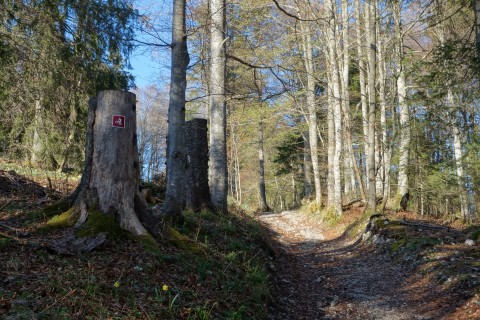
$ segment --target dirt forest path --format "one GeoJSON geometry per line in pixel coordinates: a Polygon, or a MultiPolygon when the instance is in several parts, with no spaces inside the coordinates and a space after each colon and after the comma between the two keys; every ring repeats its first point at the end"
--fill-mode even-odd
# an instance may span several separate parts
{"type": "Polygon", "coordinates": [[[358,319],[364,320],[373,319],[391,320],[436,319],[432,305],[422,301],[415,291],[419,289],[412,283],[412,278],[404,268],[390,261],[390,257],[351,239],[340,238],[325,240],[322,225],[313,223],[295,211],[289,211],[277,214],[263,214],[257,219],[270,230],[275,253],[274,274],[273,302],[269,309],[269,319],[273,320],[358,319]]]}

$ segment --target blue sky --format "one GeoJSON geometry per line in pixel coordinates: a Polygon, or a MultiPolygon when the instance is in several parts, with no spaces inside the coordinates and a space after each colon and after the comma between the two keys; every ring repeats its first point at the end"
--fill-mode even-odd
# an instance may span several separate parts
{"type": "Polygon", "coordinates": [[[135,83],[137,87],[144,87],[155,82],[155,77],[158,72],[158,63],[152,60],[150,52],[146,52],[142,49],[143,53],[138,50],[131,56],[130,64],[133,69],[128,71],[135,77],[135,83]]]}
{"type": "MultiPolygon", "coordinates": [[[[168,83],[169,74],[170,52],[168,49],[143,46],[139,46],[133,53],[130,58],[130,64],[133,70],[128,70],[131,74],[135,76],[135,83],[137,87],[143,87],[151,84],[155,84],[160,87],[168,83]]],[[[144,18],[144,27],[150,33],[169,42],[170,34],[170,25],[172,0],[134,0],[134,6],[144,18]]],[[[146,33],[137,32],[138,39],[149,43],[156,43],[161,44],[158,40],[146,33]]]]}

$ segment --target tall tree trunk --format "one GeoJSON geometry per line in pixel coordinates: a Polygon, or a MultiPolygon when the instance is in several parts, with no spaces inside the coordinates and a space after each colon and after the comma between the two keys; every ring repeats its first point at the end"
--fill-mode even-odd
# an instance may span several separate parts
{"type": "Polygon", "coordinates": [[[315,97],[315,84],[313,56],[313,48],[311,34],[311,30],[308,22],[300,21],[302,45],[303,57],[307,78],[306,99],[308,110],[308,117],[309,137],[312,165],[314,178],[315,192],[315,200],[318,210],[322,204],[321,191],[320,168],[319,169],[318,150],[317,125],[317,117],[315,97]]]}
{"type": "Polygon", "coordinates": [[[296,208],[298,204],[297,187],[295,178],[295,174],[293,170],[292,171],[290,175],[291,175],[292,195],[292,207],[295,208],[296,208]]]}
{"type": "Polygon", "coordinates": [[[406,101],[406,97],[407,93],[406,88],[405,69],[403,59],[404,59],[403,48],[403,33],[401,19],[401,0],[396,0],[395,2],[394,11],[396,48],[397,54],[397,89],[399,110],[400,126],[400,138],[399,157],[398,180],[398,189],[397,193],[399,198],[408,192],[408,174],[407,172],[409,163],[410,125],[409,108],[406,101]]]}
{"type": "Polygon", "coordinates": [[[309,140],[308,133],[302,133],[303,140],[304,144],[303,161],[304,173],[304,189],[303,196],[309,198],[312,193],[312,179],[311,181],[312,174],[311,167],[312,163],[311,158],[310,145],[309,140]]]}
{"type": "Polygon", "coordinates": [[[197,212],[203,209],[211,209],[211,201],[208,180],[208,137],[207,120],[205,119],[196,118],[186,122],[185,135],[187,153],[186,174],[186,179],[185,183],[186,189],[186,206],[196,212],[197,212]]]}
{"type": "Polygon", "coordinates": [[[164,214],[178,216],[185,207],[185,163],[186,159],[185,140],[185,102],[186,80],[186,72],[189,60],[186,37],[185,16],[186,0],[174,0],[172,38],[171,76],[170,97],[168,115],[167,156],[167,184],[164,204],[163,209],[164,214]]]}
{"type": "Polygon", "coordinates": [[[333,104],[329,106],[330,112],[333,112],[334,132],[335,150],[334,152],[333,163],[334,205],[337,215],[342,215],[342,199],[341,176],[341,170],[340,166],[341,162],[342,144],[343,140],[342,129],[341,95],[340,92],[340,78],[337,58],[338,58],[337,52],[336,31],[336,4],[331,0],[326,0],[325,3],[326,9],[330,12],[327,26],[329,61],[328,65],[330,68],[331,78],[332,82],[328,84],[331,91],[333,104]]]}
{"type": "Polygon", "coordinates": [[[264,212],[269,211],[269,209],[266,198],[265,172],[264,163],[265,161],[263,143],[263,124],[261,120],[259,123],[259,133],[258,148],[259,170],[259,211],[264,212]]]}
{"type": "MultiPolygon", "coordinates": [[[[364,57],[364,47],[363,49],[364,42],[362,30],[361,16],[362,16],[361,4],[359,0],[355,0],[355,5],[356,9],[355,14],[355,18],[357,23],[356,34],[357,56],[359,72],[360,96],[361,101],[362,119],[362,125],[364,138],[365,162],[365,171],[367,171],[369,167],[369,160],[367,156],[368,152],[368,135],[369,137],[368,128],[368,107],[367,102],[366,79],[366,71],[364,57]]],[[[364,200],[367,200],[366,193],[364,191],[364,200]]],[[[368,189],[368,179],[366,179],[366,185],[368,189]]],[[[366,10],[364,7],[364,14],[366,10]]]]}
{"type": "Polygon", "coordinates": [[[458,113],[455,109],[455,103],[453,94],[450,88],[448,88],[447,99],[449,104],[450,114],[452,119],[454,150],[455,166],[456,164],[457,181],[459,193],[462,218],[466,221],[471,219],[470,210],[469,200],[468,195],[468,190],[466,186],[466,178],[464,173],[462,141],[461,130],[457,114],[458,113]]]}
{"type": "Polygon", "coordinates": [[[355,178],[357,181],[361,196],[363,200],[366,200],[365,192],[363,183],[361,173],[356,160],[353,145],[351,122],[350,98],[349,83],[349,66],[350,62],[349,45],[349,25],[348,4],[348,0],[342,0],[342,35],[343,51],[342,94],[343,98],[342,103],[342,107],[344,118],[345,146],[345,193],[351,192],[350,196],[355,196],[356,192],[355,178]],[[351,187],[347,189],[347,182],[348,180],[351,187]]]}
{"type": "Polygon", "coordinates": [[[390,148],[388,142],[387,115],[386,91],[385,87],[386,83],[386,62],[384,42],[382,38],[378,42],[378,57],[379,63],[378,67],[379,87],[380,120],[381,126],[381,141],[380,145],[381,155],[381,166],[379,171],[381,179],[382,185],[381,187],[383,200],[382,204],[387,201],[389,194],[389,186],[390,182],[389,175],[389,168],[390,166],[388,153],[390,152],[390,148]]]}
{"type": "Polygon", "coordinates": [[[226,121],[225,82],[226,55],[225,48],[225,39],[226,35],[225,26],[225,10],[226,12],[225,0],[210,0],[210,12],[211,16],[210,37],[210,48],[211,52],[210,71],[210,139],[209,181],[213,206],[222,211],[227,211],[228,180],[227,173],[226,121]]]}
{"type": "Polygon", "coordinates": [[[376,101],[376,21],[376,12],[377,8],[376,1],[372,1],[366,5],[366,29],[368,49],[368,129],[368,150],[367,154],[368,164],[367,170],[368,174],[368,206],[371,211],[375,211],[376,205],[376,186],[375,149],[375,137],[376,101]]]}
{"type": "Polygon", "coordinates": [[[344,191],[346,196],[352,197],[355,192],[355,181],[352,157],[348,144],[353,142],[348,138],[351,138],[351,131],[348,135],[347,130],[351,130],[350,109],[349,75],[349,31],[348,0],[342,0],[341,4],[342,12],[342,38],[341,45],[343,61],[341,68],[342,82],[341,80],[342,98],[342,108],[344,119],[344,136],[345,140],[344,149],[344,191]]]}
{"type": "Polygon", "coordinates": [[[42,154],[44,147],[43,141],[40,136],[40,131],[43,125],[43,108],[39,97],[36,97],[34,104],[34,110],[33,133],[33,138],[31,152],[30,161],[32,165],[39,165],[42,161],[42,154]]]}

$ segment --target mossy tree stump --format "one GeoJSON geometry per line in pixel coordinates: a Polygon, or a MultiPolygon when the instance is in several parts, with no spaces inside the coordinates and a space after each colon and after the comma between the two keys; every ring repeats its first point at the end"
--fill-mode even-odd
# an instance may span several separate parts
{"type": "Polygon", "coordinates": [[[92,100],[89,111],[89,118],[87,130],[86,155],[86,162],[81,182],[75,193],[75,213],[80,214],[76,226],[81,226],[88,219],[91,212],[100,212],[107,215],[111,215],[119,224],[122,228],[136,235],[144,235],[149,234],[140,221],[137,214],[142,214],[145,207],[144,201],[139,191],[139,178],[140,174],[136,130],[136,95],[127,91],[109,90],[99,92],[96,100],[92,100]]]}

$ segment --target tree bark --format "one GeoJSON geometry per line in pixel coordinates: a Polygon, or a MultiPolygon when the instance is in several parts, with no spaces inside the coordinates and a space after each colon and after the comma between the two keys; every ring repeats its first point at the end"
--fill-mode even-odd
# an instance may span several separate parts
{"type": "MultiPolygon", "coordinates": [[[[351,135],[350,95],[349,84],[350,59],[349,50],[349,25],[348,2],[347,0],[342,0],[342,54],[343,58],[342,73],[342,108],[344,119],[344,135],[345,139],[344,150],[344,179],[345,183],[344,188],[345,195],[352,197],[355,197],[356,191],[354,161],[356,162],[353,147],[353,143],[351,135]]],[[[361,181],[358,182],[361,186],[361,181]]]]}
{"type": "Polygon", "coordinates": [[[227,169],[226,125],[225,79],[226,58],[225,47],[225,39],[226,35],[225,28],[225,0],[210,0],[211,19],[210,34],[211,38],[210,84],[210,147],[209,178],[212,201],[213,205],[219,210],[226,211],[227,207],[228,184],[227,169]]]}
{"type": "Polygon", "coordinates": [[[453,94],[451,89],[448,87],[447,98],[449,105],[452,122],[453,132],[454,154],[457,177],[457,182],[459,193],[460,202],[461,208],[461,213],[464,220],[465,221],[472,219],[470,212],[470,207],[468,195],[468,191],[466,185],[463,161],[463,154],[462,141],[461,130],[458,119],[457,112],[455,109],[455,103],[453,94]]]}
{"type": "MultiPolygon", "coordinates": [[[[364,58],[363,37],[362,32],[361,13],[361,5],[359,0],[355,0],[356,11],[355,12],[355,16],[357,24],[356,33],[357,56],[359,72],[360,96],[361,101],[362,119],[362,125],[364,138],[365,164],[365,171],[367,171],[369,167],[369,160],[367,156],[368,152],[368,135],[369,137],[368,128],[368,107],[367,102],[366,79],[366,71],[364,58]]],[[[366,192],[364,192],[365,198],[363,199],[367,201],[366,192]]],[[[368,189],[368,179],[366,179],[366,186],[368,189]]],[[[361,183],[363,184],[363,179],[361,183]]]]}
{"type": "Polygon", "coordinates": [[[375,129],[376,107],[376,26],[376,1],[367,4],[366,9],[366,24],[367,44],[369,45],[368,52],[368,131],[368,151],[367,156],[368,162],[368,166],[367,170],[368,174],[368,206],[371,211],[375,211],[376,205],[376,179],[375,156],[375,129]]]}
{"type": "Polygon", "coordinates": [[[136,135],[136,96],[132,93],[121,91],[103,91],[98,94],[96,114],[93,130],[93,142],[92,169],[88,189],[88,197],[97,199],[99,209],[105,213],[115,213],[121,227],[138,235],[147,233],[137,217],[135,209],[134,198],[138,190],[140,169],[139,165],[136,135]],[[115,119],[116,114],[125,117],[115,119]],[[118,127],[111,126],[118,125],[118,127]]]}
{"type": "Polygon", "coordinates": [[[259,123],[259,133],[258,148],[259,170],[259,212],[266,212],[271,210],[268,206],[266,198],[265,174],[264,162],[265,162],[263,143],[263,124],[261,120],[259,123]]]}
{"type": "Polygon", "coordinates": [[[41,102],[39,97],[35,97],[34,110],[33,132],[33,136],[30,161],[34,165],[39,165],[42,161],[42,154],[44,147],[42,139],[41,141],[40,132],[41,128],[43,125],[43,110],[41,102]]]}
{"type": "Polygon", "coordinates": [[[304,183],[304,189],[303,196],[308,198],[310,197],[312,193],[311,168],[311,156],[309,138],[308,133],[302,133],[303,143],[304,141],[303,163],[304,170],[303,170],[305,182],[304,183]]]}
{"type": "Polygon", "coordinates": [[[186,170],[186,180],[185,184],[186,188],[186,207],[191,209],[196,212],[197,212],[203,209],[211,209],[211,203],[210,192],[208,182],[208,135],[207,120],[197,118],[186,122],[185,136],[187,153],[186,170]]]}
{"type": "Polygon", "coordinates": [[[310,27],[307,22],[301,21],[300,22],[302,37],[302,47],[304,64],[307,75],[306,102],[307,102],[308,114],[309,139],[315,189],[315,201],[318,209],[322,204],[320,174],[318,155],[317,120],[317,116],[315,98],[315,79],[313,74],[314,70],[313,55],[313,50],[310,27]]]}
{"type": "Polygon", "coordinates": [[[331,83],[329,83],[329,89],[332,97],[329,112],[333,113],[334,133],[334,144],[335,146],[332,166],[334,193],[333,199],[335,208],[337,215],[342,215],[342,197],[340,160],[343,147],[342,122],[340,83],[340,78],[337,58],[336,27],[336,4],[331,0],[325,0],[325,6],[329,13],[328,19],[327,30],[329,59],[328,64],[330,68],[331,79],[331,83]]]}
{"type": "Polygon", "coordinates": [[[172,36],[171,76],[170,97],[168,115],[167,154],[167,186],[165,196],[165,201],[162,210],[165,215],[176,216],[180,215],[185,206],[185,191],[184,187],[185,177],[185,164],[186,158],[184,125],[185,127],[185,104],[186,78],[186,71],[189,61],[189,57],[187,47],[185,21],[185,9],[186,5],[185,0],[175,0],[174,4],[172,36]]]}

